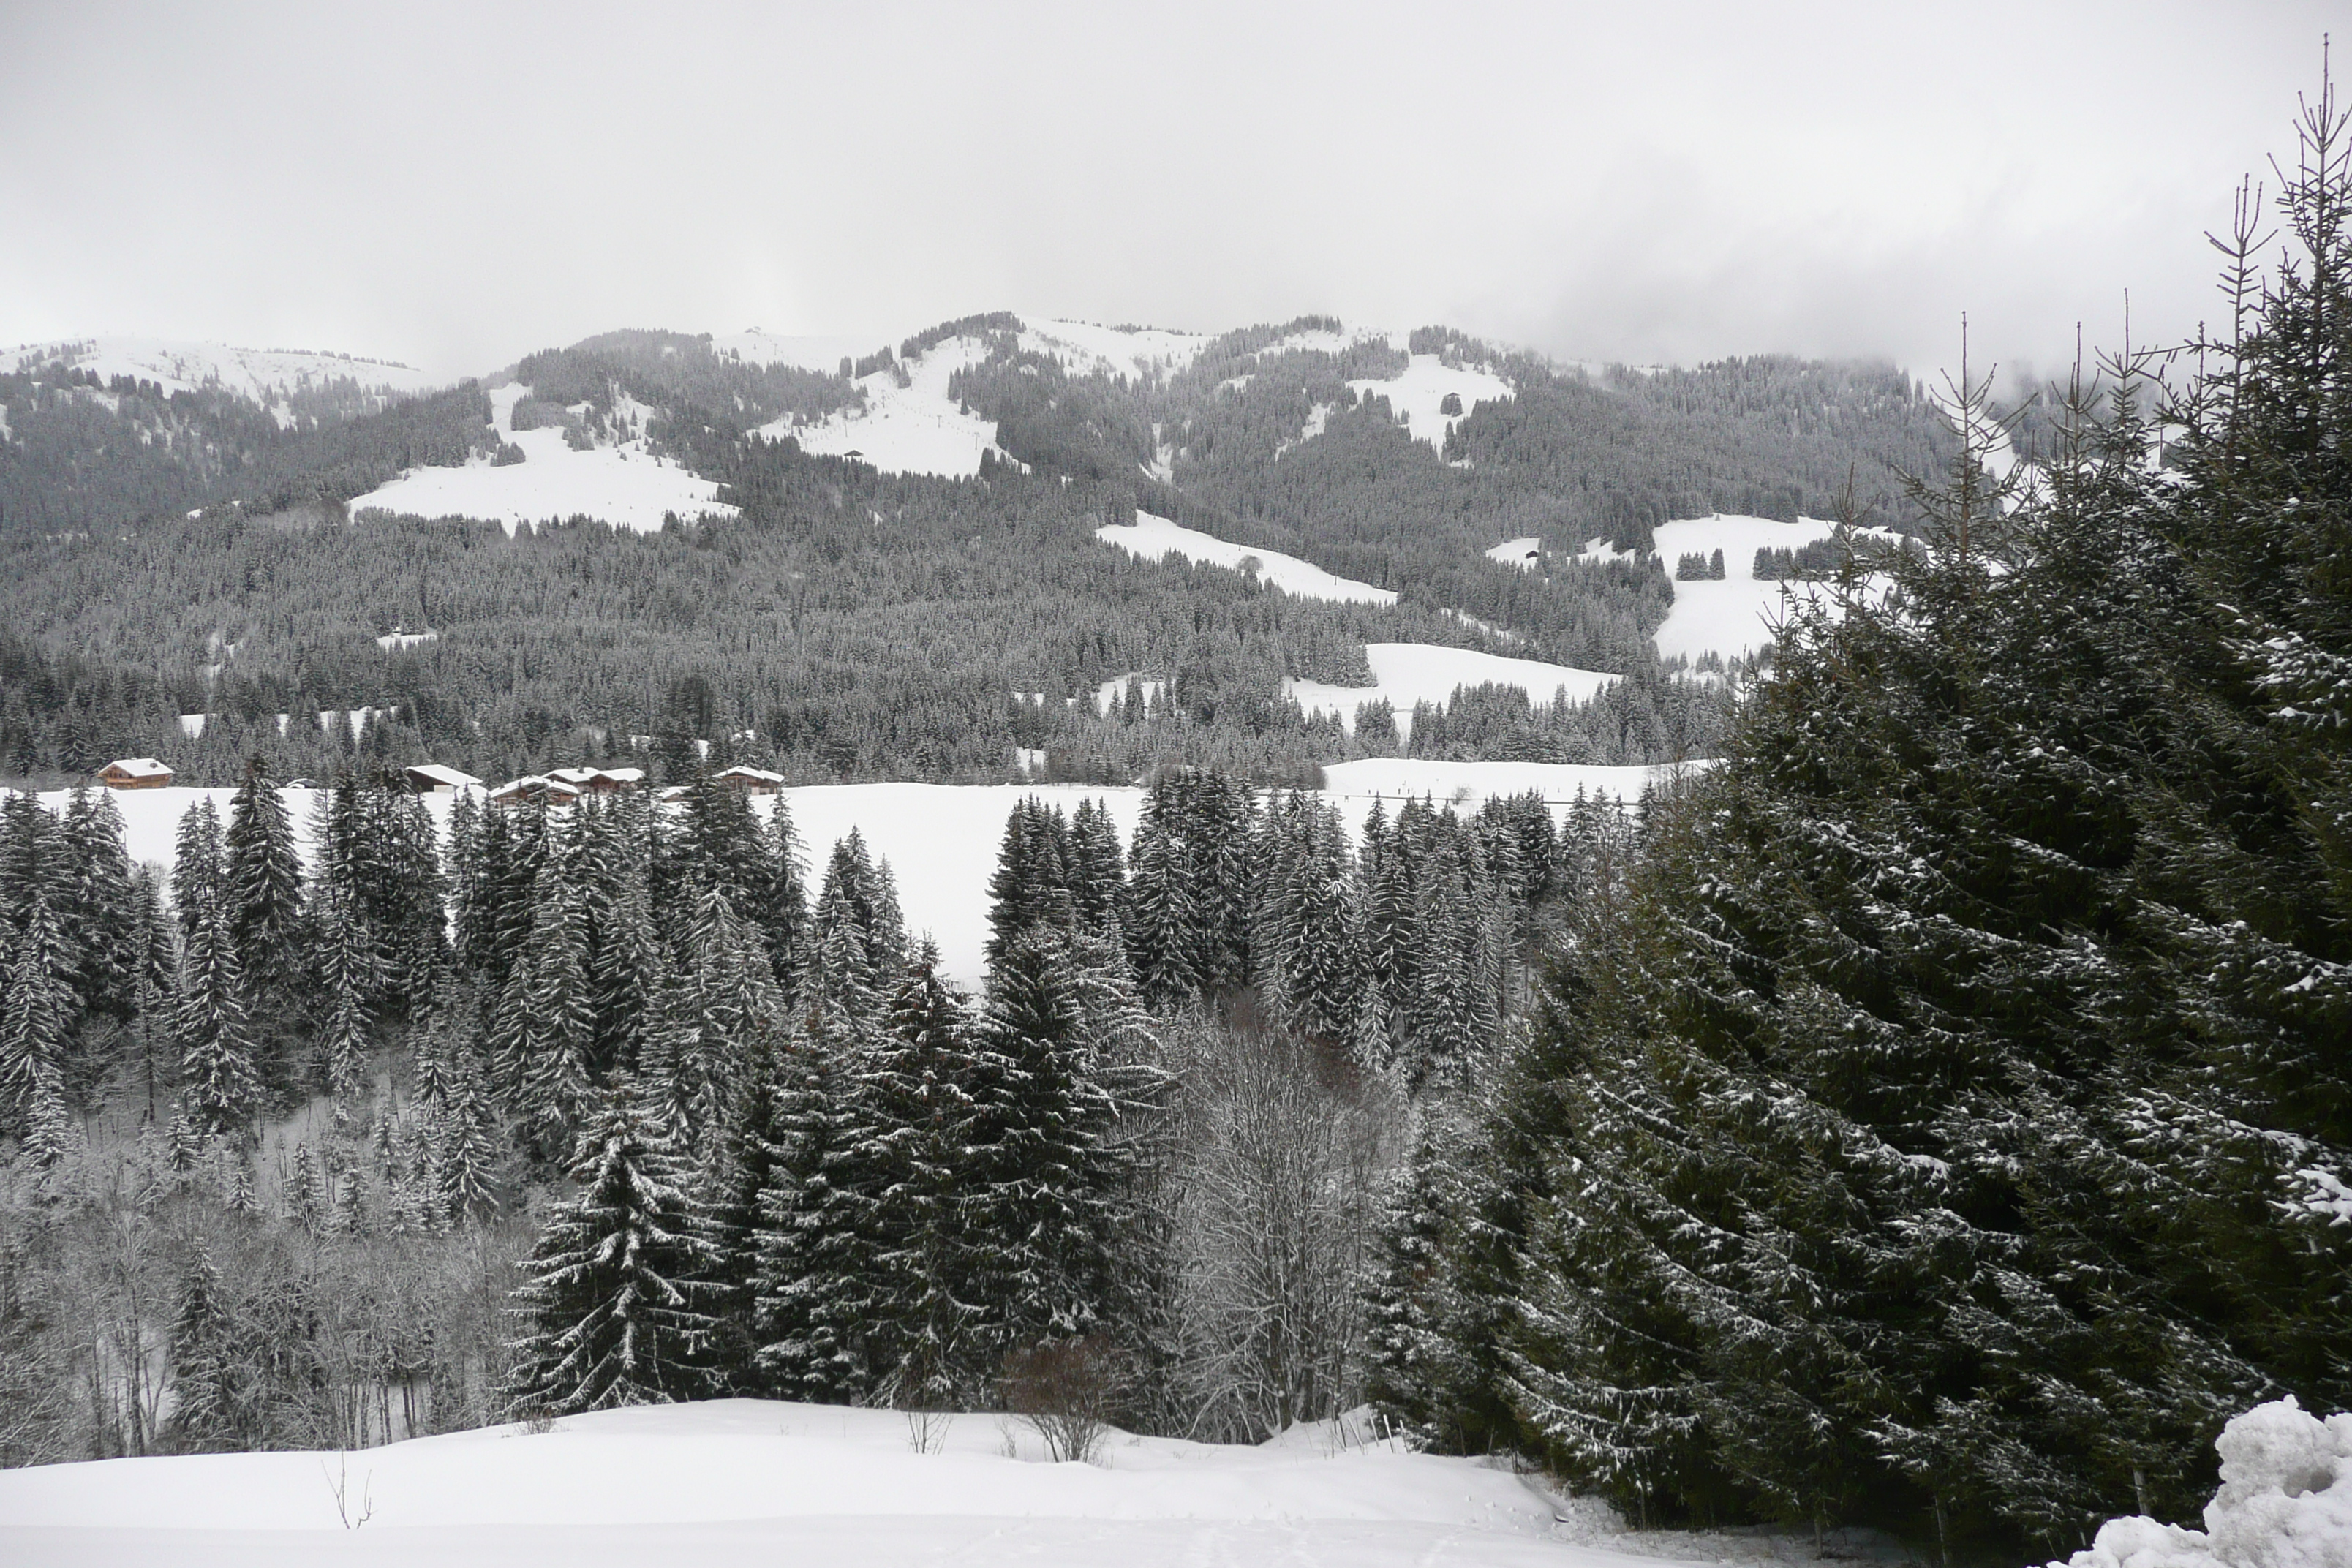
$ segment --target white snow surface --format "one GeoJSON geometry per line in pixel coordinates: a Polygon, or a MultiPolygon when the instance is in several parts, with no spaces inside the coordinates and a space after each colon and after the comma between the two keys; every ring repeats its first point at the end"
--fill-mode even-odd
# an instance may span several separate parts
{"type": "Polygon", "coordinates": [[[1502,564],[1516,566],[1523,570],[1531,570],[1536,563],[1531,558],[1539,551],[1540,538],[1534,536],[1527,536],[1502,542],[1485,552],[1488,559],[1502,564]]]}
{"type": "Polygon", "coordinates": [[[809,454],[856,457],[882,471],[964,477],[978,473],[982,454],[996,446],[996,423],[962,411],[948,390],[954,372],[984,360],[989,349],[982,337],[959,337],[941,342],[914,360],[900,362],[908,374],[909,385],[899,387],[895,369],[885,369],[857,382],[866,396],[865,406],[836,411],[820,421],[804,423],[790,416],[760,428],[770,438],[792,436],[809,454]]]}
{"type": "MultiPolygon", "coordinates": [[[[1750,654],[1771,644],[1773,626],[1790,595],[1817,593],[1821,584],[1755,579],[1754,555],[1760,547],[1794,548],[1832,536],[1834,523],[1808,518],[1790,523],[1749,516],[1720,514],[1662,524],[1654,530],[1654,551],[1670,574],[1683,553],[1708,556],[1719,547],[1725,554],[1726,575],[1723,580],[1675,581],[1674,604],[1654,639],[1661,658],[1717,653],[1729,658],[1750,654]]],[[[1590,542],[1583,554],[1631,558],[1598,540],[1590,542]]]]}
{"type": "Polygon", "coordinates": [[[1441,450],[1447,423],[1467,417],[1478,402],[1508,400],[1514,394],[1509,383],[1489,372],[1467,366],[1449,366],[1436,354],[1413,354],[1406,370],[1398,377],[1386,380],[1356,380],[1347,384],[1360,396],[1373,395],[1387,397],[1396,416],[1408,423],[1412,435],[1441,450]],[[1444,399],[1450,394],[1460,395],[1462,413],[1453,416],[1440,412],[1444,399]]]}
{"type": "Polygon", "coordinates": [[[2352,1414],[2336,1414],[2322,1421],[2304,1411],[2292,1396],[2257,1407],[2231,1420],[2216,1442],[2222,1484],[2204,1510],[2202,1531],[2137,1516],[2113,1520],[2101,1528],[2091,1548],[2074,1555],[2065,1568],[2352,1568],[2352,1414]]]}
{"type": "Polygon", "coordinates": [[[1286,553],[1229,543],[1154,514],[1139,510],[1135,525],[1106,525],[1097,529],[1096,537],[1144,559],[1159,560],[1172,552],[1194,563],[1240,570],[1244,560],[1255,560],[1257,577],[1292,595],[1341,602],[1394,605],[1396,593],[1339,576],[1286,553]]]}
{"type": "Polygon", "coordinates": [[[1426,798],[1440,808],[1450,804],[1462,810],[1475,811],[1489,800],[1532,792],[1541,795],[1559,817],[1580,794],[1633,804],[1652,783],[1664,787],[1679,773],[1693,773],[1711,764],[1702,761],[1676,766],[1616,766],[1510,762],[1460,762],[1403,758],[1370,758],[1326,766],[1323,796],[1339,806],[1351,831],[1359,834],[1375,802],[1383,802],[1390,817],[1406,799],[1426,798]]]}
{"type": "Polygon", "coordinates": [[[1068,374],[1079,377],[1098,374],[1143,380],[1177,374],[1189,366],[1212,339],[1208,334],[1145,328],[1118,328],[1063,320],[1034,320],[1024,317],[1027,326],[1018,338],[1023,348],[1060,358],[1068,374]]]}
{"type": "Polygon", "coordinates": [[[736,515],[737,508],[716,500],[718,485],[650,451],[643,434],[643,410],[624,406],[621,413],[636,415],[635,434],[614,446],[574,451],[560,427],[516,432],[511,426],[513,407],[530,389],[513,384],[490,392],[494,426],[501,438],[523,449],[525,462],[499,467],[479,458],[461,468],[419,468],[348,504],[352,514],[372,510],[427,518],[459,516],[499,522],[510,535],[519,524],[592,516],[622,530],[658,532],[670,512],[684,518],[736,515]]]}
{"type": "Polygon", "coordinates": [[[799,335],[771,333],[755,327],[737,333],[714,335],[710,347],[722,356],[731,353],[747,363],[780,364],[831,374],[838,371],[842,358],[855,360],[876,352],[885,343],[883,338],[840,335],[799,335]]]}
{"type": "Polygon", "coordinates": [[[899,1412],[729,1399],[571,1416],[538,1435],[510,1426],[424,1438],[346,1455],[284,1452],[119,1459],[0,1471],[0,1558],[18,1568],[168,1562],[184,1568],[335,1563],[526,1563],[614,1568],[653,1563],[872,1567],[919,1563],[1076,1565],[1117,1562],[1124,1568],[1284,1563],[1305,1568],[1470,1564],[1504,1568],[1617,1568],[1658,1563],[1565,1540],[1550,1500],[1496,1465],[1349,1444],[1331,1422],[1255,1448],[1109,1434],[1096,1464],[1042,1462],[1034,1435],[987,1415],[954,1416],[932,1452],[917,1452],[899,1412]],[[338,1477],[353,1517],[367,1510],[365,1526],[347,1531],[335,1503],[338,1477]]]}
{"type": "Polygon", "coordinates": [[[1420,700],[1445,706],[1456,687],[1491,684],[1519,688],[1537,704],[1548,703],[1563,688],[1572,700],[1587,700],[1617,677],[1537,660],[1507,658],[1442,645],[1385,642],[1364,645],[1376,683],[1370,687],[1350,687],[1286,678],[1282,688],[1307,711],[1336,711],[1348,732],[1353,734],[1357,704],[1386,698],[1396,710],[1400,739],[1410,740],[1412,709],[1420,700]]]}
{"type": "Polygon", "coordinates": [[[159,384],[166,394],[214,386],[271,408],[289,394],[348,379],[363,387],[409,395],[447,384],[446,380],[411,367],[321,353],[248,349],[203,342],[108,335],[91,339],[21,345],[0,358],[12,363],[58,359],[77,342],[88,342],[90,351],[73,354],[74,367],[93,372],[104,380],[120,374],[159,384]]]}

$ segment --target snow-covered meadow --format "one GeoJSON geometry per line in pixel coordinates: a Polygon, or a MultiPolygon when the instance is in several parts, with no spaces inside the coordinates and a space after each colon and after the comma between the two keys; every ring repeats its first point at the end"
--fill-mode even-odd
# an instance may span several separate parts
{"type": "Polygon", "coordinates": [[[1337,714],[1350,734],[1354,730],[1357,705],[1384,698],[1396,710],[1400,738],[1409,740],[1412,708],[1423,700],[1444,707],[1457,687],[1490,684],[1522,689],[1537,705],[1548,702],[1564,689],[1571,700],[1586,701],[1618,677],[1537,660],[1501,657],[1475,650],[1418,643],[1380,642],[1364,645],[1374,679],[1372,687],[1350,687],[1295,679],[1286,679],[1283,690],[1308,712],[1327,711],[1337,714]]]}
{"type": "Polygon", "coordinates": [[[508,1426],[424,1438],[346,1455],[288,1452],[122,1459],[0,1471],[0,1557],[16,1568],[166,1563],[184,1568],[335,1563],[561,1563],[572,1568],[653,1563],[1069,1565],[1118,1562],[1129,1568],[1286,1563],[1306,1568],[1472,1563],[1495,1568],[1612,1568],[1659,1561],[1570,1542],[1552,1500],[1497,1463],[1413,1454],[1338,1423],[1316,1423],[1256,1448],[1108,1434],[1095,1463],[1045,1463],[1034,1434],[992,1414],[953,1416],[923,1452],[900,1412],[729,1399],[566,1417],[547,1432],[508,1426]]]}
{"type": "MultiPolygon", "coordinates": [[[[763,816],[776,799],[785,802],[814,874],[820,876],[832,846],[854,828],[892,866],[909,931],[929,933],[940,947],[943,973],[961,984],[976,985],[985,974],[989,879],[993,871],[1005,822],[1018,802],[1034,795],[1071,813],[1084,798],[1104,801],[1125,840],[1132,838],[1145,792],[1135,786],[1095,787],[1063,784],[948,785],[911,782],[793,787],[753,801],[763,816]]],[[[1671,770],[1504,763],[1444,763],[1405,759],[1369,759],[1327,768],[1325,794],[1358,830],[1377,798],[1391,813],[1409,795],[1474,811],[1490,797],[1537,790],[1563,811],[1579,790],[1633,801],[1647,783],[1671,770]]],[[[180,819],[200,798],[211,798],[226,821],[235,790],[175,787],[115,793],[131,859],[170,868],[180,819]]],[[[290,788],[284,792],[301,853],[310,856],[312,816],[323,791],[290,788]]],[[[455,796],[438,793],[422,798],[444,831],[455,796]]],[[[69,795],[50,791],[37,797],[51,810],[61,812],[69,795]]]]}
{"type": "Polygon", "coordinates": [[[369,510],[428,518],[457,516],[498,521],[511,534],[519,524],[588,516],[634,531],[658,531],[672,512],[682,518],[735,515],[737,509],[716,500],[719,486],[650,451],[644,427],[651,411],[624,402],[619,411],[633,433],[615,445],[574,450],[561,428],[513,429],[513,408],[530,388],[511,384],[490,392],[494,426],[500,438],[523,451],[524,462],[500,466],[480,458],[462,467],[422,467],[348,503],[353,515],[369,510]]]}
{"type": "MultiPolygon", "coordinates": [[[[1673,606],[1654,638],[1661,658],[1698,658],[1711,652],[1728,659],[1751,654],[1771,643],[1774,626],[1790,595],[1818,592],[1818,584],[1756,579],[1753,571],[1755,553],[1763,547],[1795,549],[1832,535],[1834,523],[1808,518],[1790,523],[1750,516],[1719,514],[1661,524],[1654,531],[1654,552],[1670,571],[1682,554],[1709,555],[1721,549],[1727,572],[1721,580],[1675,581],[1673,606]]],[[[1631,553],[1613,552],[1604,540],[1593,540],[1580,553],[1587,558],[1633,560],[1631,553]]]]}
{"type": "Polygon", "coordinates": [[[957,336],[903,363],[910,384],[899,386],[897,368],[887,368],[864,377],[857,384],[866,396],[863,405],[841,410],[812,423],[788,417],[761,427],[761,434],[773,438],[790,436],[813,455],[852,456],[883,472],[967,477],[978,473],[982,453],[994,448],[996,423],[962,411],[948,390],[954,372],[984,360],[989,350],[984,339],[957,336]]]}
{"type": "Polygon", "coordinates": [[[1278,552],[1231,543],[1140,510],[1133,525],[1109,524],[1097,529],[1096,537],[1142,559],[1159,561],[1172,553],[1191,562],[1252,573],[1260,580],[1297,597],[1391,605],[1398,600],[1395,592],[1336,575],[1298,558],[1278,552]]]}

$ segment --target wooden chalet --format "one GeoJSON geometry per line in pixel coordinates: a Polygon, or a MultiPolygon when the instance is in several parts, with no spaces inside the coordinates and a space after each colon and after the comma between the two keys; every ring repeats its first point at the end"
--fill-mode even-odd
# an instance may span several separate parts
{"type": "Polygon", "coordinates": [[[748,794],[775,794],[785,784],[784,776],[780,773],[745,765],[735,765],[712,775],[715,783],[748,794]]]}
{"type": "Polygon", "coordinates": [[[483,786],[484,781],[456,769],[436,763],[425,763],[408,767],[404,772],[404,782],[412,794],[454,793],[483,786]]]}
{"type": "Polygon", "coordinates": [[[643,769],[633,767],[607,769],[579,766],[552,770],[547,777],[551,782],[571,788],[578,794],[611,794],[634,792],[643,785],[646,776],[643,769]]]}
{"type": "Polygon", "coordinates": [[[492,806],[509,807],[535,804],[567,805],[577,802],[581,793],[578,789],[548,776],[528,775],[509,782],[488,793],[487,800],[492,806]]]}
{"type": "Polygon", "coordinates": [[[152,758],[137,757],[114,760],[108,763],[97,775],[100,782],[110,789],[121,790],[161,788],[169,785],[173,776],[173,769],[152,758]]]}

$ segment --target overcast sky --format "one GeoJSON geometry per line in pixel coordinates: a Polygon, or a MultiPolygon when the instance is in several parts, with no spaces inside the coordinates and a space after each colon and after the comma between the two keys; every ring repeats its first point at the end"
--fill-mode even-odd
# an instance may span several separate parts
{"type": "Polygon", "coordinates": [[[1393,328],[1438,321],[1567,357],[1682,362],[1767,351],[1887,356],[1926,371],[1952,360],[1964,309],[1979,356],[2055,368],[2081,320],[2095,342],[2116,341],[2129,289],[2137,337],[2184,331],[2210,306],[2205,230],[2225,222],[2238,175],[2289,153],[2296,92],[2316,85],[2326,3],[1867,5],[466,5],[137,6],[0,2],[0,343],[110,331],[349,351],[465,374],[620,325],[901,336],[941,318],[990,309],[1214,331],[1314,310],[1393,328]]]}

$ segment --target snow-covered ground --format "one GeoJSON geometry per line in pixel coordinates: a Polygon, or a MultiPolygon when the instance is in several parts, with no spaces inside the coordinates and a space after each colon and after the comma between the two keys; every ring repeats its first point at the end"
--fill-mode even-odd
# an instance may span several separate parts
{"type": "Polygon", "coordinates": [[[685,518],[735,515],[738,509],[716,500],[718,486],[649,450],[643,432],[647,410],[624,405],[634,433],[616,445],[575,451],[560,427],[517,431],[511,426],[513,407],[530,389],[511,384],[492,391],[493,425],[501,438],[522,449],[523,463],[498,467],[482,458],[458,468],[428,467],[408,470],[402,478],[349,502],[352,514],[373,510],[426,518],[458,516],[499,522],[511,534],[518,525],[587,516],[635,531],[659,531],[670,512],[685,518]]]}
{"type": "Polygon", "coordinates": [[[1525,536],[1502,542],[1486,551],[1487,558],[1501,564],[1516,566],[1523,570],[1533,570],[1540,546],[1540,538],[1534,536],[1525,536]]]}
{"type": "MultiPolygon", "coordinates": [[[[1654,552],[1671,574],[1683,553],[1710,556],[1718,547],[1724,552],[1726,574],[1723,580],[1675,581],[1674,603],[1654,640],[1661,658],[1696,658],[1712,651],[1730,659],[1767,647],[1788,595],[1818,592],[1818,584],[1755,579],[1753,557],[1760,547],[1794,549],[1832,535],[1833,523],[1810,518],[1789,523],[1756,517],[1721,514],[1659,525],[1654,531],[1654,552]]],[[[1607,557],[1613,553],[1604,541],[1591,541],[1583,554],[1607,557]]]]}
{"type": "Polygon", "coordinates": [[[544,1563],[585,1568],[647,1563],[841,1565],[1088,1565],[1115,1562],[1126,1568],[1287,1563],[1301,1568],[1475,1564],[1495,1568],[1620,1568],[1660,1562],[1578,1542],[1584,1531],[1555,1521],[1555,1501],[1498,1465],[1343,1442],[1328,1422],[1254,1448],[1108,1434],[1096,1463],[1044,1463],[1034,1434],[992,1415],[956,1415],[929,1452],[918,1452],[905,1415],[889,1411],[733,1400],[572,1416],[536,1435],[510,1426],[420,1439],[351,1454],[267,1453],[123,1459],[0,1471],[0,1559],[17,1568],[170,1563],[180,1568],[323,1563],[544,1563]]]}
{"type": "MultiPolygon", "coordinates": [[[[1086,798],[1105,802],[1124,839],[1130,842],[1143,805],[1141,788],[1047,784],[964,786],[908,782],[793,787],[753,801],[763,817],[778,798],[787,803],[814,879],[820,879],[833,846],[855,826],[894,869],[908,928],[939,942],[944,973],[960,984],[976,987],[985,975],[989,879],[993,871],[1005,821],[1019,802],[1034,794],[1070,813],[1086,798]]],[[[1658,770],[1501,763],[1450,763],[1375,758],[1327,768],[1327,794],[1359,827],[1376,796],[1398,803],[1410,794],[1475,809],[1487,798],[1537,789],[1563,809],[1580,788],[1633,801],[1658,770]]],[[[201,798],[210,797],[226,822],[235,790],[174,787],[114,793],[113,801],[123,819],[126,849],[133,862],[172,868],[180,818],[201,798]]],[[[311,819],[323,791],[290,788],[283,791],[300,854],[311,858],[311,819]]],[[[445,831],[453,795],[424,795],[425,806],[445,831]]],[[[60,790],[37,796],[51,811],[62,811],[69,796],[60,790]]]]}
{"type": "Polygon", "coordinates": [[[865,406],[838,411],[817,422],[803,423],[791,416],[761,427],[761,434],[772,437],[791,436],[810,454],[854,457],[883,471],[961,477],[977,474],[982,453],[995,447],[996,423],[962,411],[948,390],[954,372],[984,360],[989,350],[984,339],[961,336],[940,342],[912,361],[902,362],[910,383],[899,387],[896,369],[884,369],[858,382],[866,395],[865,406]]]}
{"type": "Polygon", "coordinates": [[[714,335],[710,347],[720,356],[731,354],[749,363],[786,365],[830,374],[837,371],[844,357],[853,361],[876,352],[886,341],[878,336],[778,334],[753,328],[734,333],[714,335]]]}
{"type": "Polygon", "coordinates": [[[1232,544],[1150,513],[1139,511],[1135,525],[1107,525],[1097,530],[1097,537],[1144,559],[1159,560],[1172,552],[1195,563],[1241,570],[1244,560],[1256,563],[1253,570],[1260,579],[1295,596],[1345,602],[1393,605],[1398,597],[1394,592],[1338,576],[1283,552],[1232,544]]]}
{"type": "Polygon", "coordinates": [[[1410,740],[1412,709],[1420,700],[1444,705],[1457,687],[1487,684],[1517,687],[1538,704],[1548,703],[1563,687],[1572,700],[1586,700],[1617,677],[1536,660],[1508,658],[1439,645],[1384,642],[1364,645],[1376,683],[1370,687],[1347,687],[1309,680],[1285,679],[1283,689],[1308,711],[1335,711],[1351,734],[1358,704],[1385,698],[1396,710],[1400,738],[1410,740]]]}
{"type": "Polygon", "coordinates": [[[1447,423],[1468,416],[1478,402],[1508,400],[1514,394],[1508,383],[1488,372],[1465,366],[1449,366],[1436,354],[1414,354],[1402,375],[1389,380],[1356,380],[1347,384],[1360,396],[1376,395],[1387,398],[1396,416],[1407,422],[1412,435],[1441,450],[1447,423]],[[1441,411],[1444,401],[1449,395],[1460,397],[1461,414],[1448,415],[1441,411]]]}
{"type": "Polygon", "coordinates": [[[2199,1531],[2137,1516],[2111,1521],[2100,1529],[2091,1548],[2075,1555],[2066,1568],[2352,1568],[2352,1414],[2336,1414],[2323,1421],[2302,1410],[2292,1396],[2257,1407],[2231,1420],[2217,1441],[2221,1485],[2203,1512],[2205,1530],[2199,1531]]]}
{"type": "MultiPolygon", "coordinates": [[[[166,395],[212,386],[242,395],[265,407],[277,407],[289,393],[321,387],[345,378],[363,387],[409,395],[446,384],[447,380],[408,366],[320,353],[247,349],[193,341],[109,336],[84,340],[89,352],[73,354],[73,365],[108,379],[120,375],[159,384],[166,395]]],[[[0,356],[12,366],[59,359],[69,342],[25,344],[0,356]]]]}
{"type": "Polygon", "coordinates": [[[1210,335],[1146,328],[1116,328],[1064,320],[1024,320],[1028,323],[1019,338],[1023,348],[1061,358],[1068,374],[1080,377],[1098,374],[1139,379],[1174,374],[1188,367],[1211,340],[1210,335]]]}

